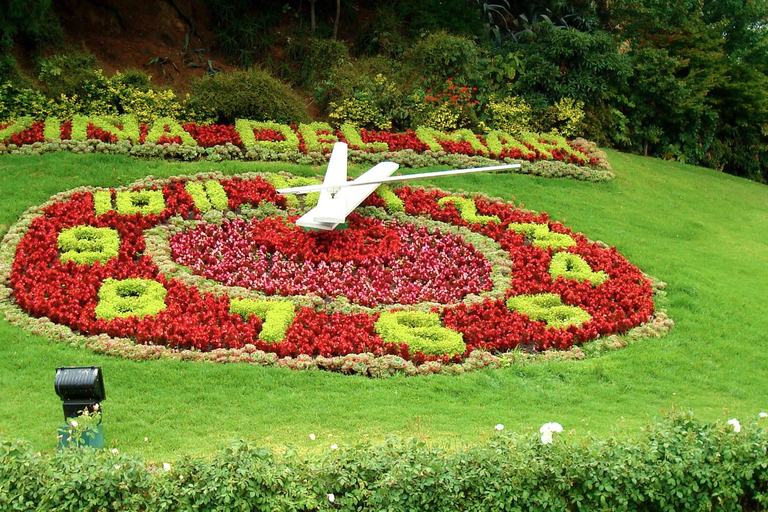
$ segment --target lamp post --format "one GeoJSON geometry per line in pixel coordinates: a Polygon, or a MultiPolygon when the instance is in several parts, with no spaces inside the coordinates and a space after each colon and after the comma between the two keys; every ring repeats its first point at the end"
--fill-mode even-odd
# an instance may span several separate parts
{"type": "Polygon", "coordinates": [[[55,384],[55,391],[62,401],[63,411],[66,425],[59,428],[59,447],[68,446],[71,440],[76,444],[99,448],[103,447],[103,429],[101,423],[101,401],[106,400],[101,367],[95,366],[88,367],[61,367],[56,369],[55,384]],[[85,422],[85,418],[92,418],[97,416],[99,419],[98,424],[85,426],[81,437],[77,439],[72,439],[72,428],[79,426],[77,417],[84,417],[81,421],[85,422]]]}

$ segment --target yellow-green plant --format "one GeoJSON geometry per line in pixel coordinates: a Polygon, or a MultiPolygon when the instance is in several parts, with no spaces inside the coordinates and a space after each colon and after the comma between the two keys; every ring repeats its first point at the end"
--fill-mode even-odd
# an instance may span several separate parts
{"type": "Polygon", "coordinates": [[[518,135],[524,132],[532,131],[532,108],[524,98],[517,96],[511,96],[502,98],[493,97],[486,105],[485,110],[486,119],[485,123],[488,128],[503,131],[512,135],[518,135]]]}

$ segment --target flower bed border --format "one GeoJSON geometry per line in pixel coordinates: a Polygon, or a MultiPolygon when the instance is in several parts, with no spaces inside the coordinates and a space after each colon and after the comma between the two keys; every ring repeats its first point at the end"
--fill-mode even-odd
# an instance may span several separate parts
{"type": "MultiPolygon", "coordinates": [[[[153,359],[167,359],[224,362],[245,362],[256,365],[284,367],[295,369],[336,371],[340,373],[384,377],[400,374],[411,375],[439,373],[456,374],[487,368],[495,368],[540,361],[557,361],[580,359],[624,346],[644,337],[662,337],[675,324],[663,311],[655,310],[652,318],[646,323],[632,329],[623,335],[609,335],[563,351],[548,350],[541,353],[529,353],[519,350],[496,355],[480,350],[473,351],[463,362],[445,364],[438,361],[428,361],[419,365],[398,356],[365,353],[331,357],[300,355],[296,357],[280,357],[273,353],[264,352],[249,344],[239,349],[218,349],[207,352],[191,350],[176,351],[164,346],[137,344],[129,339],[112,337],[106,334],[94,335],[82,335],[63,325],[54,323],[45,317],[39,318],[32,317],[11,300],[12,291],[9,285],[10,270],[15,257],[16,247],[33,221],[47,206],[66,199],[79,192],[91,192],[97,189],[89,187],[81,187],[53,195],[45,204],[30,207],[9,230],[0,243],[0,308],[9,322],[34,334],[61,341],[76,347],[85,347],[97,353],[118,356],[136,360],[153,359]]],[[[147,177],[121,189],[127,189],[189,178],[189,176],[177,176],[159,180],[147,177]]],[[[651,283],[655,297],[663,296],[664,283],[644,274],[651,283]]],[[[196,179],[223,177],[220,173],[195,174],[196,179]]],[[[595,242],[599,247],[608,248],[606,244],[595,242]]]]}
{"type": "Polygon", "coordinates": [[[490,165],[497,162],[520,163],[521,168],[513,172],[549,177],[566,177],[579,180],[597,182],[608,181],[614,178],[605,154],[583,138],[569,141],[557,134],[524,134],[516,137],[500,131],[492,131],[484,137],[463,129],[448,133],[424,127],[404,133],[370,132],[345,123],[337,131],[325,122],[295,125],[238,120],[234,126],[183,124],[169,118],[161,118],[151,128],[127,116],[112,118],[77,116],[71,122],[49,117],[45,122],[22,117],[10,123],[0,123],[0,154],[38,154],[57,151],[69,151],[77,153],[98,153],[191,160],[225,161],[230,160],[263,161],[283,161],[304,164],[321,165],[327,162],[332,144],[340,140],[350,144],[350,162],[372,164],[387,160],[396,162],[405,167],[422,167],[440,165],[467,167],[490,165]]]}

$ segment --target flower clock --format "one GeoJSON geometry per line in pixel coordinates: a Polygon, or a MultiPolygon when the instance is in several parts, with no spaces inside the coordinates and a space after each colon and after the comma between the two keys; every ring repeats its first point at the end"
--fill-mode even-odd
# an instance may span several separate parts
{"type": "Polygon", "coordinates": [[[452,195],[441,190],[405,187],[393,189],[383,186],[350,216],[343,230],[308,232],[293,223],[318,197],[278,196],[275,188],[307,184],[313,180],[284,174],[227,176],[210,174],[159,180],[148,179],[123,189],[76,189],[53,197],[46,205],[33,208],[7,234],[2,245],[2,279],[5,316],[40,333],[104,352],[138,358],[171,357],[324,369],[378,376],[399,373],[461,372],[474,368],[500,365],[512,355],[566,351],[591,340],[627,332],[654,319],[653,282],[614,249],[592,241],[543,215],[489,197],[452,195]]]}

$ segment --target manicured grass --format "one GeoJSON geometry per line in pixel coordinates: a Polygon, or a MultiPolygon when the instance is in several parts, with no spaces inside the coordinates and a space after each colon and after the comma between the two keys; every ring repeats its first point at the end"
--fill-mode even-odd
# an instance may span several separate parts
{"type": "MultiPolygon", "coordinates": [[[[574,439],[586,434],[630,433],[675,408],[694,411],[701,419],[750,418],[767,409],[768,367],[763,361],[768,344],[768,187],[697,167],[609,152],[617,180],[600,184],[512,175],[476,175],[433,181],[442,188],[474,190],[515,200],[531,209],[545,212],[590,237],[614,245],[638,267],[668,283],[667,309],[678,325],[663,339],[642,341],[619,351],[585,361],[538,364],[453,377],[370,379],[318,372],[302,372],[245,366],[150,361],[136,362],[95,355],[40,338],[0,321],[0,436],[29,439],[40,451],[53,448],[62,408],[52,386],[56,366],[97,364],[103,366],[108,400],[104,403],[106,443],[129,453],[139,452],[155,462],[188,454],[208,454],[232,440],[241,438],[273,447],[291,445],[299,450],[313,450],[393,436],[414,436],[450,446],[472,443],[492,434],[497,422],[514,431],[528,431],[550,421],[561,422],[574,439]]],[[[0,234],[29,206],[40,204],[54,193],[82,185],[120,186],[148,174],[166,176],[216,170],[227,172],[283,169],[302,174],[315,174],[313,168],[245,163],[170,163],[94,155],[55,154],[36,157],[3,157],[0,161],[0,234]]]]}

